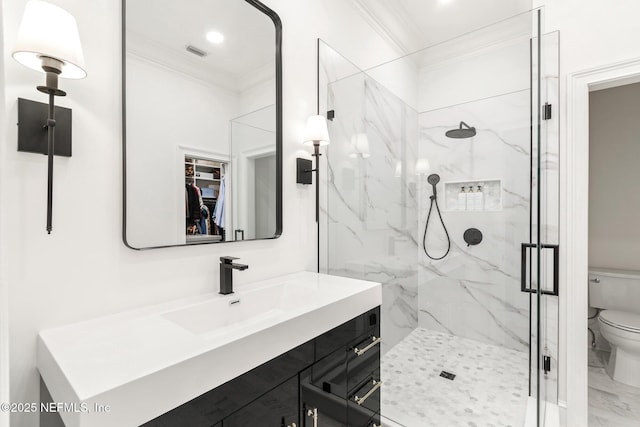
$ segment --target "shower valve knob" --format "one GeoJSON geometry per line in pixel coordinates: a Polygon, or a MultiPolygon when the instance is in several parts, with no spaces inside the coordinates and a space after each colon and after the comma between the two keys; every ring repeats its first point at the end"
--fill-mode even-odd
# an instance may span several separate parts
{"type": "Polygon", "coordinates": [[[592,278],[594,279],[590,279],[590,281],[596,283],[596,284],[600,283],[601,280],[598,278],[592,278]]]}

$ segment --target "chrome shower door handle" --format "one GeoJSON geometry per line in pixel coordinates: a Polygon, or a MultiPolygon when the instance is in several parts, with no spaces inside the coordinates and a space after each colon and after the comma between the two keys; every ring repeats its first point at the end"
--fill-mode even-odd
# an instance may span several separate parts
{"type": "Polygon", "coordinates": [[[600,278],[596,278],[598,277],[591,279],[590,280],[590,281],[595,283],[598,284],[601,282],[600,278]]]}

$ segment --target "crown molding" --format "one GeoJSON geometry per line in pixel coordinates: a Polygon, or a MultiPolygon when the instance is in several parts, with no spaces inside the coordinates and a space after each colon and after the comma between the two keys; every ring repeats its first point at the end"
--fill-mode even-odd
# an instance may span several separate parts
{"type": "Polygon", "coordinates": [[[389,25],[389,20],[400,23],[406,24],[405,29],[412,27],[413,25],[407,21],[406,17],[401,13],[397,13],[400,9],[404,10],[399,4],[395,4],[391,9],[380,3],[362,0],[351,0],[352,3],[368,24],[387,42],[402,55],[412,52],[411,43],[411,39],[417,37],[409,31],[402,31],[406,34],[399,35],[395,29],[391,29],[389,25]],[[391,19],[384,20],[379,17],[388,15],[391,19]]]}

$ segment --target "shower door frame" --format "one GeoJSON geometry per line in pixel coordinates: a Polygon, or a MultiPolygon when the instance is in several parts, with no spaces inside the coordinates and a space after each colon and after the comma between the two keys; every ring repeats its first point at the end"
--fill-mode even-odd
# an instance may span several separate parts
{"type": "MultiPolygon", "coordinates": [[[[542,396],[540,391],[546,389],[544,381],[544,376],[542,362],[542,350],[545,346],[541,322],[546,321],[546,319],[539,308],[545,303],[546,293],[541,289],[530,294],[532,298],[537,298],[538,303],[536,308],[538,312],[536,324],[531,324],[533,328],[537,328],[538,332],[535,337],[530,334],[530,340],[538,339],[538,344],[535,350],[536,356],[532,356],[531,365],[536,367],[530,371],[528,375],[537,375],[538,392],[534,391],[531,396],[536,398],[537,414],[537,425],[544,425],[544,406],[541,412],[539,408],[547,403],[544,394],[542,396]]],[[[539,60],[537,64],[531,64],[532,66],[537,65],[538,69],[537,73],[538,79],[537,88],[532,78],[531,94],[532,98],[532,138],[537,137],[537,141],[532,141],[540,150],[541,136],[541,130],[544,126],[541,116],[541,109],[547,96],[543,96],[540,86],[540,78],[542,67],[539,60]],[[533,133],[534,131],[533,127],[537,127],[537,134],[533,133]]],[[[536,9],[529,12],[538,18],[530,34],[533,43],[538,45],[536,54],[541,56],[542,45],[541,41],[543,36],[541,27],[542,23],[542,13],[540,9],[536,9]]],[[[318,51],[318,80],[317,84],[318,98],[318,111],[324,111],[325,109],[320,97],[321,88],[320,75],[320,60],[318,51]]],[[[317,243],[318,245],[318,254],[322,253],[327,254],[328,248],[327,241],[319,238],[317,243]]],[[[535,245],[531,252],[532,253],[538,252],[538,257],[541,257],[542,245],[535,245]]],[[[320,271],[327,271],[327,263],[323,263],[319,260],[320,271]]],[[[321,214],[320,223],[325,225],[325,230],[327,225],[327,217],[321,214]]],[[[538,232],[538,237],[534,242],[546,243],[538,232]]],[[[557,116],[558,108],[558,103],[554,99],[554,112],[557,116]]],[[[325,190],[324,195],[321,191],[321,198],[326,204],[327,195],[325,190]]],[[[325,161],[321,166],[327,176],[327,166],[325,161]]],[[[536,222],[539,226],[543,225],[540,221],[540,213],[538,213],[536,222]]],[[[532,215],[535,215],[535,208],[537,207],[532,206],[532,215]]],[[[530,352],[533,345],[533,341],[530,341],[530,352]]],[[[538,271],[536,275],[541,276],[542,271],[538,271]]],[[[360,73],[366,73],[366,71],[358,69],[360,73]]],[[[560,267],[555,262],[555,268],[560,267]]],[[[557,329],[551,333],[558,333],[557,329]]],[[[320,40],[318,40],[318,49],[320,44],[320,40]]],[[[538,163],[540,160],[540,155],[538,155],[538,163]]],[[[320,189],[325,189],[323,185],[320,189]]],[[[532,312],[529,316],[533,316],[532,312]]],[[[352,65],[357,68],[353,63],[352,65]]]]}

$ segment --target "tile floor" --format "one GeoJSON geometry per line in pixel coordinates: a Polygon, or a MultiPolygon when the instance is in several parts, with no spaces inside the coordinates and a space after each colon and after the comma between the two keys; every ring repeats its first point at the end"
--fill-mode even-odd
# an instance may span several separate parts
{"type": "Polygon", "coordinates": [[[613,381],[606,373],[604,367],[610,353],[598,350],[590,350],[589,355],[588,383],[589,387],[588,393],[589,405],[589,427],[636,427],[640,425],[640,388],[633,387],[613,381]]]}
{"type": "Polygon", "coordinates": [[[523,426],[526,411],[528,379],[528,355],[525,353],[425,329],[418,328],[383,356],[381,364],[383,385],[381,399],[383,416],[405,427],[472,427],[477,426],[490,427],[523,426]],[[453,381],[439,376],[443,369],[456,375],[453,381]]]}

